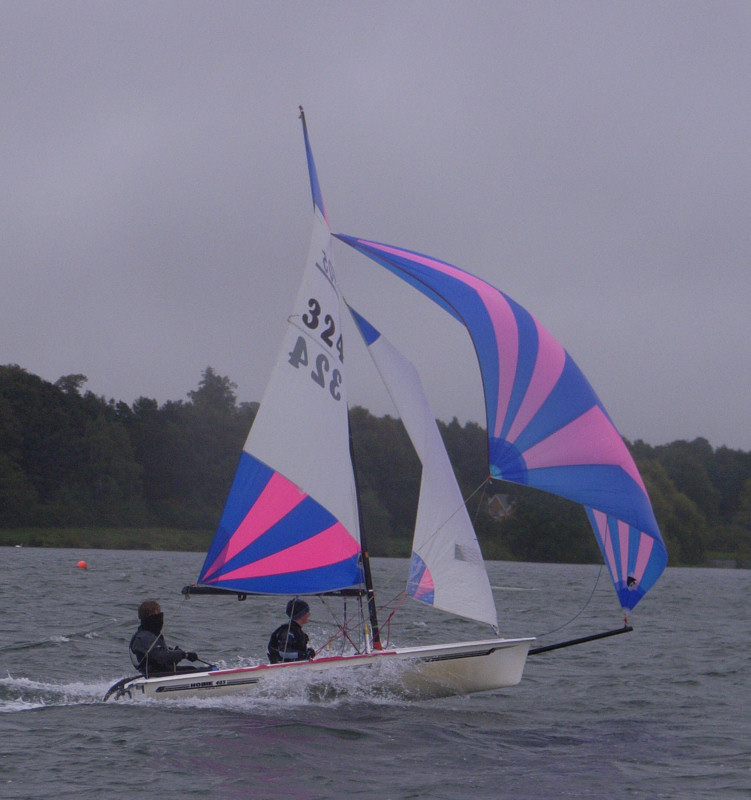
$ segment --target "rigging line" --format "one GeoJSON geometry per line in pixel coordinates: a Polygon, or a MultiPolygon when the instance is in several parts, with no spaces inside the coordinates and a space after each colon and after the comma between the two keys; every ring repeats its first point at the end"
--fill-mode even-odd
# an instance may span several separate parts
{"type": "Polygon", "coordinates": [[[472,497],[480,491],[482,490],[482,494],[479,499],[475,510],[475,514],[472,523],[474,528],[482,506],[482,500],[486,492],[486,489],[490,484],[493,477],[489,476],[483,480],[483,481],[466,500],[464,504],[468,504],[472,497]]]}
{"type": "MultiPolygon", "coordinates": [[[[334,624],[337,630],[318,650],[319,652],[336,640],[340,636],[345,639],[350,643],[357,653],[362,652],[358,646],[349,635],[350,627],[346,622],[343,624],[339,623],[334,613],[328,605],[325,599],[321,597],[321,601],[326,609],[334,620],[334,624]]],[[[354,629],[362,627],[362,620],[353,622],[354,629]]],[[[346,602],[345,604],[345,615],[346,613],[346,602]]]]}
{"type": "MultiPolygon", "coordinates": [[[[323,649],[333,642],[340,636],[348,641],[357,653],[361,652],[361,648],[355,643],[350,634],[357,630],[361,630],[363,626],[363,619],[355,619],[350,623],[340,623],[324,597],[319,597],[322,603],[332,618],[333,623],[337,630],[319,649],[319,651],[323,649]]],[[[385,603],[378,606],[378,611],[383,611],[391,609],[392,604],[397,603],[390,612],[384,624],[388,625],[389,635],[387,642],[390,637],[390,623],[392,618],[406,600],[407,594],[405,590],[402,590],[385,603]]]]}
{"type": "MultiPolygon", "coordinates": [[[[463,502],[427,537],[426,543],[429,542],[438,535],[441,531],[462,508],[467,508],[469,503],[476,494],[482,490],[490,482],[490,477],[484,479],[468,496],[462,498],[463,502]]],[[[478,503],[477,509],[475,515],[476,520],[482,504],[478,503]]],[[[474,530],[474,521],[470,520],[472,524],[473,532],[474,530]]],[[[477,539],[476,532],[475,533],[475,539],[477,539]]]]}
{"type": "Polygon", "coordinates": [[[390,636],[391,620],[406,600],[408,595],[405,590],[394,598],[394,600],[399,599],[399,601],[393,609],[386,619],[384,624],[387,628],[387,640],[386,645],[388,646],[390,642],[390,636]]]}
{"type": "Polygon", "coordinates": [[[601,563],[591,591],[589,596],[582,607],[573,617],[563,624],[542,634],[537,634],[535,638],[542,638],[556,632],[561,630],[569,625],[577,619],[584,611],[592,600],[601,575],[604,564],[601,563]]]}
{"type": "Polygon", "coordinates": [[[406,590],[402,589],[388,601],[384,603],[379,606],[379,610],[384,610],[389,608],[392,603],[397,603],[396,609],[398,608],[406,597],[406,590]]]}

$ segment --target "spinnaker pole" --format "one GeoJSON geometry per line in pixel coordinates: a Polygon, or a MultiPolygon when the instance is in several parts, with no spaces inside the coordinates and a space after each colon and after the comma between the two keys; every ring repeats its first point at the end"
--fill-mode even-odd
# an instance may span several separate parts
{"type": "Polygon", "coordinates": [[[626,624],[621,628],[574,639],[550,645],[530,649],[527,655],[534,655],[559,649],[579,644],[597,640],[633,631],[633,626],[626,624]]]}

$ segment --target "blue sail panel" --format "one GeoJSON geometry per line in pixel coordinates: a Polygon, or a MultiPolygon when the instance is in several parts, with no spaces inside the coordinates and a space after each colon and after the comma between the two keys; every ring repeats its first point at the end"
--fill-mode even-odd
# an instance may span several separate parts
{"type": "Polygon", "coordinates": [[[354,586],[362,582],[359,545],[338,520],[311,497],[281,475],[244,451],[219,525],[198,580],[202,584],[248,592],[304,594],[354,586]]]}
{"type": "Polygon", "coordinates": [[[586,511],[596,536],[621,604],[624,609],[632,609],[654,584],[665,569],[667,562],[667,553],[657,540],[611,516],[588,507],[586,511]]]}
{"type": "Polygon", "coordinates": [[[407,586],[407,591],[408,595],[429,605],[433,605],[435,601],[435,588],[432,576],[425,562],[417,553],[413,552],[411,560],[407,586]]]}
{"type": "Polygon", "coordinates": [[[304,139],[309,175],[313,204],[319,211],[328,225],[328,219],[326,213],[321,190],[308,133],[304,112],[301,105],[300,110],[300,119],[302,120],[304,139]]]}
{"type": "MultiPolygon", "coordinates": [[[[646,580],[650,587],[665,567],[667,555],[643,482],[623,440],[587,379],[564,348],[526,309],[488,283],[452,265],[420,253],[339,234],[337,238],[363,253],[425,294],[466,326],[475,348],[481,372],[487,418],[489,466],[491,476],[549,491],[592,508],[634,531],[633,537],[643,536],[648,544],[639,544],[643,579],[625,595],[618,587],[630,577],[611,572],[621,602],[638,602],[646,580]]],[[[595,531],[602,549],[611,540],[595,531]]]]}

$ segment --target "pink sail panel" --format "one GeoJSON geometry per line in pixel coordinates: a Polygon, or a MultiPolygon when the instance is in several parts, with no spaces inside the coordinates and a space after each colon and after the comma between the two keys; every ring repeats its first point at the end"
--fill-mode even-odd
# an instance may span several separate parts
{"type": "MultiPolygon", "coordinates": [[[[514,418],[508,433],[508,440],[514,442],[532,421],[557,383],[564,369],[566,358],[565,350],[555,338],[535,319],[541,356],[535,361],[533,374],[519,409],[514,418]]],[[[499,403],[495,436],[500,436],[502,422],[506,415],[507,406],[502,408],[499,403]]]]}
{"type": "Polygon", "coordinates": [[[274,473],[259,498],[249,511],[212,565],[204,574],[204,580],[210,580],[213,574],[236,555],[261,536],[303,501],[308,496],[294,484],[278,473],[274,473]]]}
{"type": "Polygon", "coordinates": [[[418,584],[414,589],[412,595],[415,599],[420,600],[434,593],[435,587],[432,577],[428,569],[426,568],[423,573],[418,584]]]}
{"type": "Polygon", "coordinates": [[[359,553],[359,545],[339,522],[331,527],[310,538],[267,557],[238,568],[221,576],[223,582],[260,578],[321,568],[345,559],[356,557],[359,553]]]}
{"type": "Polygon", "coordinates": [[[595,405],[581,416],[524,452],[523,456],[528,469],[565,465],[602,464],[618,465],[646,492],[642,479],[622,439],[612,436],[612,424],[600,408],[595,405]]]}

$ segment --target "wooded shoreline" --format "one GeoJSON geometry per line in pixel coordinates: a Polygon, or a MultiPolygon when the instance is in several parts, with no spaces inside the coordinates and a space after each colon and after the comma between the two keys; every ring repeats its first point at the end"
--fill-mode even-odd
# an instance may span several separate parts
{"type": "MultiPolygon", "coordinates": [[[[218,523],[257,404],[237,403],[232,381],[208,367],[187,400],[159,402],[142,396],[131,405],[82,391],[85,375],[67,375],[52,384],[16,365],[0,366],[0,545],[83,547],[88,548],[207,551],[218,523]]],[[[667,548],[670,566],[751,562],[751,453],[718,447],[700,438],[653,446],[641,441],[625,442],[641,474],[667,548]]],[[[554,495],[488,477],[487,435],[478,423],[437,422],[485,559],[553,563],[599,563],[600,554],[583,507],[554,495]]],[[[363,407],[350,408],[350,422],[363,525],[373,556],[409,558],[422,468],[399,418],[376,417],[363,407]]]]}
{"type": "Polygon", "coordinates": [[[116,528],[96,529],[74,528],[19,528],[19,529],[0,529],[0,546],[49,547],[92,549],[149,550],[203,552],[207,551],[213,535],[213,531],[182,530],[155,528],[116,528]]]}
{"type": "MultiPolygon", "coordinates": [[[[211,542],[214,531],[183,530],[155,528],[140,529],[132,528],[84,529],[76,528],[27,528],[23,529],[0,529],[0,547],[52,548],[158,551],[193,552],[206,553],[211,542]]],[[[708,552],[704,563],[690,565],[697,567],[720,568],[730,569],[734,568],[751,569],[751,560],[737,557],[731,553],[708,552]]],[[[394,558],[408,558],[409,554],[401,542],[397,542],[396,547],[392,546],[371,548],[371,557],[394,558]]],[[[531,559],[517,558],[511,555],[497,560],[512,561],[526,561],[531,559]]],[[[563,560],[547,563],[569,563],[563,560]]],[[[589,563],[601,563],[596,558],[589,563]]]]}

